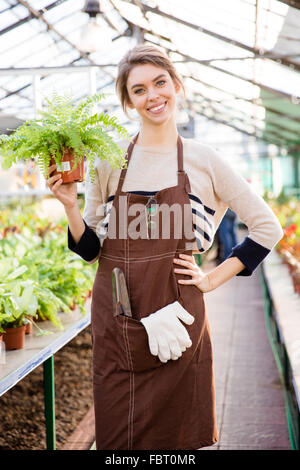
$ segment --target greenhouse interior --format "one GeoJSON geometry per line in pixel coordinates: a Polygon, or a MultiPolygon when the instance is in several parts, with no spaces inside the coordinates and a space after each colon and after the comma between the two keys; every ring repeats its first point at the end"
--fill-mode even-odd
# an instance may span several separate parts
{"type": "Polygon", "coordinates": [[[0,0],[0,435],[0,450],[115,450],[141,450],[164,451],[229,450],[300,450],[300,1],[262,0],[102,0],[0,0]],[[163,204],[169,207],[169,235],[164,237],[165,212],[161,212],[163,204]],[[120,231],[127,204],[129,225],[125,236],[120,231]],[[176,236],[180,223],[185,229],[176,236]]]}

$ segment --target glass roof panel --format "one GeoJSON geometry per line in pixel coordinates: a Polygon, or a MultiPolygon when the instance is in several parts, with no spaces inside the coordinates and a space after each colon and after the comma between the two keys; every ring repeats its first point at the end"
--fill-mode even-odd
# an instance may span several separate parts
{"type": "MultiPolygon", "coordinates": [[[[19,4],[18,4],[12,8],[4,10],[1,14],[1,29],[3,29],[13,25],[21,19],[26,18],[28,15],[28,11],[23,5],[19,4]]],[[[5,3],[8,7],[10,3],[5,2],[2,3],[5,3]]]]}
{"type": "MultiPolygon", "coordinates": [[[[116,74],[116,66],[125,52],[137,43],[136,26],[144,28],[144,40],[161,46],[166,49],[186,83],[188,103],[191,111],[193,101],[201,114],[255,135],[264,131],[267,122],[269,136],[273,135],[277,142],[281,135],[284,143],[299,128],[294,119],[300,99],[299,69],[300,11],[277,0],[236,0],[201,2],[201,9],[199,0],[184,0],[184,8],[181,0],[101,0],[101,8],[106,15],[98,20],[104,31],[112,40],[110,46],[91,54],[81,54],[77,47],[83,26],[88,23],[88,15],[83,13],[84,0],[66,0],[56,1],[36,0],[28,2],[38,17],[31,17],[30,11],[18,2],[0,0],[1,21],[0,42],[1,68],[60,67],[74,64],[78,71],[61,73],[52,71],[41,71],[40,87],[44,95],[51,93],[55,86],[58,91],[71,90],[77,98],[90,92],[90,77],[87,69],[77,69],[84,65],[98,65],[96,72],[96,90],[110,92],[107,103],[123,120],[127,119],[120,107],[113,81],[116,74]],[[275,109],[279,101],[279,109],[284,109],[284,123],[275,109]],[[266,58],[254,58],[257,52],[267,54],[266,58]],[[281,63],[275,61],[281,55],[281,63]]],[[[33,117],[33,75],[35,71],[14,74],[0,70],[0,112],[24,118],[33,117]]]]}

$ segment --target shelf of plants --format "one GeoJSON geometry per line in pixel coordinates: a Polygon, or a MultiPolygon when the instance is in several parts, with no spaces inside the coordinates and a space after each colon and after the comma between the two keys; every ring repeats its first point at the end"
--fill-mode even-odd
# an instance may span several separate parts
{"type": "Polygon", "coordinates": [[[53,355],[86,327],[90,324],[90,296],[96,268],[96,264],[91,265],[85,262],[67,248],[67,222],[65,218],[56,222],[44,216],[42,202],[28,203],[23,201],[15,206],[2,209],[0,215],[0,339],[1,348],[0,365],[0,395],[3,394],[39,365],[43,363],[44,373],[45,408],[47,433],[47,449],[55,448],[54,376],[53,363],[53,355]],[[11,344],[10,334],[21,331],[21,343],[11,344]],[[30,334],[25,334],[26,328],[30,334]]]}
{"type": "Polygon", "coordinates": [[[284,236],[277,246],[264,261],[262,268],[263,277],[264,305],[267,329],[271,345],[284,388],[287,418],[292,449],[300,450],[300,215],[298,199],[281,197],[276,201],[268,201],[280,221],[284,231],[284,236]]]}
{"type": "Polygon", "coordinates": [[[67,248],[67,223],[64,218],[59,222],[54,222],[42,215],[38,203],[27,205],[23,202],[21,207],[16,206],[13,210],[8,208],[1,211],[0,220],[0,226],[4,227],[1,232],[0,247],[0,331],[3,335],[3,340],[6,341],[6,330],[11,328],[16,329],[30,323],[38,334],[47,334],[36,320],[48,320],[59,329],[64,329],[60,317],[60,312],[71,313],[76,304],[82,313],[85,313],[85,300],[90,293],[92,287],[96,266],[88,264],[67,248]]]}

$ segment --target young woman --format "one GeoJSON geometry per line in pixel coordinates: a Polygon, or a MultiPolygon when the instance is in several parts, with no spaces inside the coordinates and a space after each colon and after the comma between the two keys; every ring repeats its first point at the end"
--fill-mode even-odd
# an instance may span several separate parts
{"type": "Polygon", "coordinates": [[[97,161],[95,182],[86,181],[86,202],[82,219],[77,203],[76,183],[61,185],[60,175],[48,178],[48,186],[64,205],[68,221],[68,247],[88,262],[99,262],[93,289],[92,304],[93,377],[97,449],[133,450],[142,449],[197,449],[214,444],[217,438],[212,351],[203,293],[213,290],[235,275],[249,276],[283,236],[281,226],[270,208],[229,163],[211,147],[196,140],[179,137],[175,117],[177,95],[184,87],[181,78],[164,52],[150,45],[138,45],[127,53],[119,65],[116,86],[124,111],[135,109],[140,117],[140,129],[131,142],[119,142],[127,153],[127,169],[114,170],[104,161],[97,161]],[[234,211],[249,229],[249,235],[235,247],[224,262],[206,274],[197,266],[192,255],[193,251],[206,252],[212,244],[214,235],[228,207],[234,211]],[[112,288],[112,271],[115,266],[124,270],[133,316],[113,315],[112,288]]]}

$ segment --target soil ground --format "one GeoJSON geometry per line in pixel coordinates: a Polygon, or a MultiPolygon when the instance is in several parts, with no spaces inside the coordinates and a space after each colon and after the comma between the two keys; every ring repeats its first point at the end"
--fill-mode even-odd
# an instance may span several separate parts
{"type": "MultiPolygon", "coordinates": [[[[66,442],[93,404],[91,362],[92,355],[91,344],[91,332],[89,326],[79,334],[70,342],[54,355],[56,421],[56,434],[57,450],[62,449],[66,442]]],[[[46,428],[44,410],[43,367],[41,364],[11,389],[0,397],[0,450],[46,450],[46,428]]]]}

